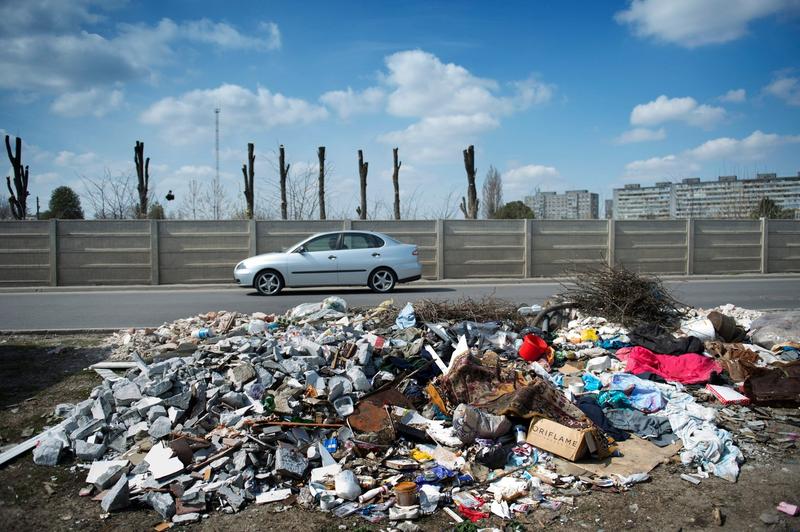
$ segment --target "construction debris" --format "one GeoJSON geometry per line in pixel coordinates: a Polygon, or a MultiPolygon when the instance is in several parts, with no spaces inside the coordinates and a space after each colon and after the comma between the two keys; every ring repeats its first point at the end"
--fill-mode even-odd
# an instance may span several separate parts
{"type": "MultiPolygon", "coordinates": [[[[625,490],[649,479],[649,471],[671,456],[680,455],[681,477],[693,487],[712,474],[734,483],[751,443],[768,441],[776,451],[797,446],[797,432],[779,434],[770,428],[774,420],[800,427],[797,409],[759,406],[759,376],[797,360],[798,339],[784,341],[773,351],[740,339],[734,352],[725,342],[759,316],[733,307],[722,307],[706,339],[636,326],[669,323],[694,330],[696,320],[711,320],[707,311],[681,308],[656,285],[611,270],[585,279],[572,294],[578,309],[603,310],[592,316],[567,307],[552,311],[540,329],[531,325],[540,307],[511,305],[491,300],[457,302],[455,306],[427,301],[397,309],[390,300],[373,309],[350,310],[340,297],[301,305],[279,315],[211,312],[151,329],[121,331],[113,337],[117,362],[96,367],[104,379],[84,402],[55,408],[64,421],[35,439],[34,462],[53,466],[69,456],[91,464],[85,479],[106,513],[136,505],[150,507],[168,524],[193,523],[211,511],[239,512],[251,503],[314,508],[337,517],[357,515],[372,523],[390,522],[402,530],[415,528],[408,522],[442,510],[460,527],[493,516],[514,520],[538,508],[558,509],[574,504],[574,497],[599,489],[625,490]],[[637,343],[694,351],[668,355],[653,351],[637,343]],[[726,370],[736,360],[737,380],[726,370]],[[605,299],[589,304],[589,293],[605,299]],[[636,298],[635,305],[612,299],[636,298]]],[[[796,380],[779,381],[789,399],[796,380]]],[[[778,508],[786,514],[797,511],[788,501],[778,508]]]]}

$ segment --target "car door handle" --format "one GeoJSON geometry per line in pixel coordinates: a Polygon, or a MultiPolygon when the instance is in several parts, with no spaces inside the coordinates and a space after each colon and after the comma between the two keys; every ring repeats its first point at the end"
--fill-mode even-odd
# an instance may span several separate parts
{"type": "Polygon", "coordinates": [[[381,255],[381,254],[376,252],[371,254],[373,255],[371,256],[376,257],[380,257],[381,255]]]}
{"type": "Polygon", "coordinates": [[[330,255],[329,254],[328,259],[333,260],[335,260],[337,257],[334,255],[330,255]]]}

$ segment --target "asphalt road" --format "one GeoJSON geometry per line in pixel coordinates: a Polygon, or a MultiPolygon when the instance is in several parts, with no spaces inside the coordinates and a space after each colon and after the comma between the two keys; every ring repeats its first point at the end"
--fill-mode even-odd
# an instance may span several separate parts
{"type": "MultiPolygon", "coordinates": [[[[213,310],[230,310],[250,313],[257,311],[269,313],[282,312],[300,303],[320,300],[329,295],[341,296],[352,306],[375,305],[390,296],[399,305],[421,299],[455,300],[464,297],[477,298],[490,295],[520,303],[541,303],[562,288],[555,282],[504,282],[500,284],[449,284],[403,285],[389,296],[375,294],[360,288],[286,290],[280,296],[262,297],[247,289],[151,289],[139,291],[100,291],[0,293],[0,331],[21,330],[100,329],[154,326],[183,317],[213,310]]],[[[800,278],[771,278],[752,278],[672,280],[666,283],[681,301],[697,307],[711,307],[727,303],[754,309],[773,309],[800,308],[800,278]]]]}

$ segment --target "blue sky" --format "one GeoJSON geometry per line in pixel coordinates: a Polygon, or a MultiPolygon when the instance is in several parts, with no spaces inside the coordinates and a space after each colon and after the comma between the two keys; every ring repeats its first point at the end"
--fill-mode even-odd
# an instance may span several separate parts
{"type": "Polygon", "coordinates": [[[204,185],[214,177],[214,106],[221,106],[221,173],[231,207],[241,202],[241,167],[249,140],[256,144],[256,185],[263,210],[275,213],[275,151],[282,142],[297,176],[316,170],[316,146],[326,145],[330,172],[327,183],[329,216],[355,216],[358,181],[356,150],[363,149],[370,168],[368,191],[372,211],[379,215],[391,201],[391,148],[398,145],[403,165],[400,176],[403,199],[417,206],[416,214],[432,216],[455,204],[467,187],[460,150],[474,143],[480,184],[490,163],[502,172],[507,202],[536,190],[591,189],[607,199],[614,187],[694,176],[710,179],[722,174],[749,176],[768,170],[792,176],[800,170],[800,5],[797,0],[636,0],[632,2],[264,2],[32,1],[0,4],[0,129],[25,139],[24,157],[31,168],[31,193],[46,202],[52,188],[66,183],[82,193],[85,177],[133,172],[133,141],[144,140],[157,197],[172,189],[179,199],[168,207],[176,212],[192,179],[204,185]]]}

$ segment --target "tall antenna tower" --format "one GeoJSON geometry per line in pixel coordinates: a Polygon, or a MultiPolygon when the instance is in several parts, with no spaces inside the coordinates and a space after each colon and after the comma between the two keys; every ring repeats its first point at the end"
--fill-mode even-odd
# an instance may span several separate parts
{"type": "MultiPolygon", "coordinates": [[[[220,189],[219,174],[219,118],[220,108],[216,107],[214,110],[215,116],[215,155],[216,161],[215,172],[214,195],[218,194],[220,189]]],[[[219,205],[219,201],[213,201],[213,213],[215,221],[220,219],[219,205]]]]}

